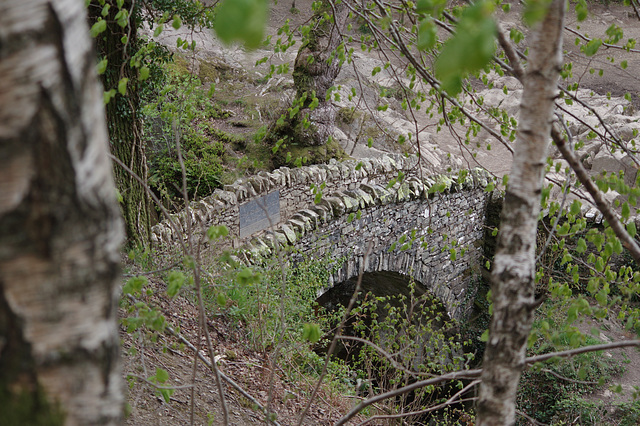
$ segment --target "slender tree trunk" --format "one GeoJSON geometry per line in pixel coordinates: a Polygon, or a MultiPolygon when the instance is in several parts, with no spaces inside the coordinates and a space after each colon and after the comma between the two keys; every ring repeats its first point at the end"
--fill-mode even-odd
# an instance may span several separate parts
{"type": "Polygon", "coordinates": [[[123,401],[116,316],[119,249],[123,232],[107,150],[107,139],[101,93],[95,74],[95,57],[88,31],[84,0],[3,0],[0,4],[0,425],[48,424],[87,425],[117,424],[121,421],[123,401]]]}
{"type": "Polygon", "coordinates": [[[535,27],[529,60],[524,80],[524,90],[520,110],[520,120],[512,169],[503,207],[498,244],[491,277],[492,281],[493,315],[484,360],[477,415],[477,425],[510,425],[515,423],[515,397],[526,354],[527,342],[537,304],[534,298],[535,250],[538,215],[540,211],[540,199],[554,108],[557,80],[561,65],[562,32],[565,9],[565,0],[552,0],[545,18],[535,27]]]}
{"type": "MultiPolygon", "coordinates": [[[[119,81],[123,78],[128,78],[127,94],[123,96],[118,92],[106,106],[106,113],[111,153],[125,164],[146,182],[148,174],[146,156],[142,134],[142,125],[138,113],[139,107],[138,78],[137,68],[130,67],[130,59],[136,51],[138,42],[137,35],[136,13],[132,9],[132,1],[125,0],[123,8],[130,12],[130,23],[123,28],[114,19],[119,10],[115,0],[106,0],[110,7],[108,15],[102,18],[107,21],[107,29],[96,38],[98,54],[99,58],[106,58],[108,62],[106,71],[102,74],[101,79],[105,90],[117,89],[119,81]],[[122,41],[123,36],[129,40],[126,46],[122,41]]],[[[121,167],[114,165],[114,171],[116,186],[122,198],[121,207],[125,222],[128,245],[145,245],[150,241],[151,229],[151,201],[143,185],[121,167]]],[[[103,7],[95,1],[88,6],[91,25],[100,18],[103,7]]]]}
{"type": "Polygon", "coordinates": [[[328,90],[333,84],[341,69],[341,64],[337,56],[333,57],[335,49],[342,43],[340,33],[345,27],[349,11],[344,2],[335,5],[334,11],[329,2],[325,1],[320,10],[316,12],[312,25],[310,40],[301,47],[295,60],[293,76],[298,98],[306,95],[307,99],[294,126],[297,140],[310,145],[323,145],[333,133],[336,113],[330,101],[325,101],[328,90]],[[299,124],[307,113],[312,124],[309,129],[305,129],[299,124]],[[307,108],[312,101],[313,92],[319,101],[318,106],[313,110],[307,108]],[[333,17],[333,21],[325,21],[320,23],[321,18],[325,12],[333,17]]]}

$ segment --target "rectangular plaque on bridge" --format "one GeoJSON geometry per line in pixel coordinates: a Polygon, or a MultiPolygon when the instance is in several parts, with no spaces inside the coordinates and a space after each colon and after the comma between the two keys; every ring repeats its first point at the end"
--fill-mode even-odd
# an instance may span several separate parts
{"type": "Polygon", "coordinates": [[[243,238],[268,228],[272,225],[278,224],[280,220],[279,190],[268,194],[255,199],[239,206],[239,237],[243,238]]]}

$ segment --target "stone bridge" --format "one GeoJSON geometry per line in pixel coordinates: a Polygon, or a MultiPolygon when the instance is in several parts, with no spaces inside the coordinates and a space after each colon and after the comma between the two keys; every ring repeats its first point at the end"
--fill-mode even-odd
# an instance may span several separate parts
{"type": "MultiPolygon", "coordinates": [[[[483,251],[484,225],[489,194],[485,190],[489,177],[480,170],[467,171],[454,177],[442,175],[422,178],[414,157],[386,158],[354,161],[290,169],[284,168],[238,181],[198,203],[193,203],[188,210],[173,216],[173,222],[184,229],[188,220],[204,229],[212,225],[226,225],[230,232],[229,245],[242,249],[239,255],[244,261],[252,263],[272,255],[277,247],[291,247],[290,261],[305,256],[333,259],[338,266],[326,290],[336,284],[358,275],[361,268],[366,272],[383,271],[397,272],[415,279],[441,300],[452,318],[463,319],[474,296],[468,285],[478,279],[483,251]]],[[[158,243],[171,243],[177,234],[166,221],[153,227],[154,240],[158,243]]]]}

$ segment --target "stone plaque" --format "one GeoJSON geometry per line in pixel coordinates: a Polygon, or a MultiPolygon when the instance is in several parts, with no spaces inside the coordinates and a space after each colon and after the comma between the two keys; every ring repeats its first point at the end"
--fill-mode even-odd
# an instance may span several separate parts
{"type": "Polygon", "coordinates": [[[280,222],[279,191],[275,191],[239,206],[239,237],[243,238],[265,229],[280,222]]]}

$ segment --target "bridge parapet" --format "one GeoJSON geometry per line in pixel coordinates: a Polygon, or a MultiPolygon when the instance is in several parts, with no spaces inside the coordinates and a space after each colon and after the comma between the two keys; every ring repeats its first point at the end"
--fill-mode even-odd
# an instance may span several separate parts
{"type": "Polygon", "coordinates": [[[356,160],[341,162],[333,160],[328,164],[306,166],[292,169],[285,167],[269,172],[261,172],[257,175],[241,179],[216,191],[210,196],[190,204],[189,208],[170,216],[173,222],[178,228],[177,232],[166,220],[153,226],[152,231],[152,240],[156,245],[170,244],[176,241],[177,233],[186,234],[187,220],[191,221],[192,229],[206,230],[210,225],[224,225],[228,228],[235,248],[241,246],[246,239],[264,230],[249,227],[242,229],[241,208],[272,194],[277,194],[278,202],[278,214],[275,222],[268,225],[276,225],[287,220],[299,211],[312,206],[316,192],[321,186],[324,194],[352,190],[362,183],[385,184],[400,172],[408,176],[415,172],[418,160],[415,156],[398,156],[356,160]]]}

